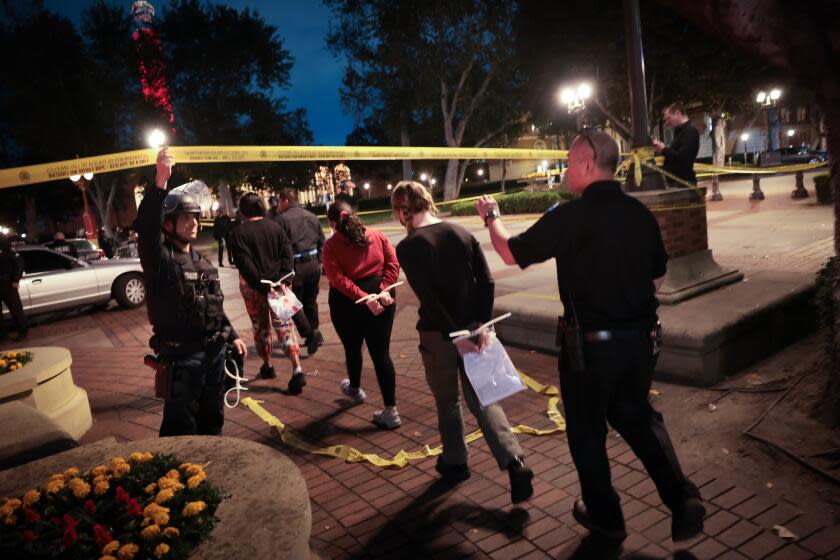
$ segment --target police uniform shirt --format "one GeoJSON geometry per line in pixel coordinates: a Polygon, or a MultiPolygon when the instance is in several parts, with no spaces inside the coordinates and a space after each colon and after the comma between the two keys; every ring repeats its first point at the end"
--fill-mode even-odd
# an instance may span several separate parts
{"type": "Polygon", "coordinates": [[[285,231],[292,244],[293,254],[299,255],[315,249],[319,255],[311,255],[311,257],[320,259],[320,255],[325,238],[320,222],[314,214],[302,208],[298,204],[292,203],[287,209],[276,216],[275,220],[285,231]]]}
{"type": "Polygon", "coordinates": [[[626,195],[616,181],[602,181],[589,185],[579,199],[558,204],[550,209],[529,229],[509,240],[510,251],[521,268],[553,258],[556,262],[558,285],[566,316],[570,317],[573,308],[584,330],[649,329],[655,324],[657,303],[653,281],[666,273],[667,256],[657,222],[650,210],[633,197],[626,195]]]}

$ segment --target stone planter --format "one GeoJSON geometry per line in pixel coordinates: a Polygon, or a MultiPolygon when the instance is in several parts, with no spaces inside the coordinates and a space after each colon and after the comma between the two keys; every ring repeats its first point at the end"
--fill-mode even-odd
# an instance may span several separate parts
{"type": "Polygon", "coordinates": [[[51,420],[77,440],[87,432],[92,425],[91,411],[86,391],[74,384],[70,368],[72,361],[71,353],[66,349],[59,347],[33,347],[14,349],[9,351],[27,351],[32,353],[34,359],[16,371],[0,375],[0,403],[16,401],[34,408],[51,420]]]}

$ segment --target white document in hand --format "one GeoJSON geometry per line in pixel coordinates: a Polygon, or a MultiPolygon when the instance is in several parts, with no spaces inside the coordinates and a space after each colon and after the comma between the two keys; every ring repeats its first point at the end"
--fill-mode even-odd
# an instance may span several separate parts
{"type": "Polygon", "coordinates": [[[463,359],[466,373],[482,406],[486,407],[526,388],[502,344],[492,335],[490,342],[482,352],[473,352],[464,354],[463,359]]]}

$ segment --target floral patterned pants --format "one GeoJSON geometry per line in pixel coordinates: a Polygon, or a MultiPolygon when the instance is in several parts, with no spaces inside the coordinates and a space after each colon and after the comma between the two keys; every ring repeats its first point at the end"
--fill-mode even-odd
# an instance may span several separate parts
{"type": "Polygon", "coordinates": [[[300,350],[293,321],[289,320],[283,321],[273,316],[269,308],[267,296],[249,286],[240,274],[240,291],[243,297],[248,315],[251,319],[255,344],[257,352],[264,362],[270,359],[272,352],[272,341],[271,330],[274,329],[284,354],[288,356],[299,355],[300,350]]]}

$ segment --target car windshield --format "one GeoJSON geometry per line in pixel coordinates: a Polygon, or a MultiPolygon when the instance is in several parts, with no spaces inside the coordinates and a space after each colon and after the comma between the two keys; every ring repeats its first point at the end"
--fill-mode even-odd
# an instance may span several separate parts
{"type": "Polygon", "coordinates": [[[67,241],[71,245],[77,250],[96,250],[96,248],[90,240],[84,239],[71,239],[67,241]]]}

